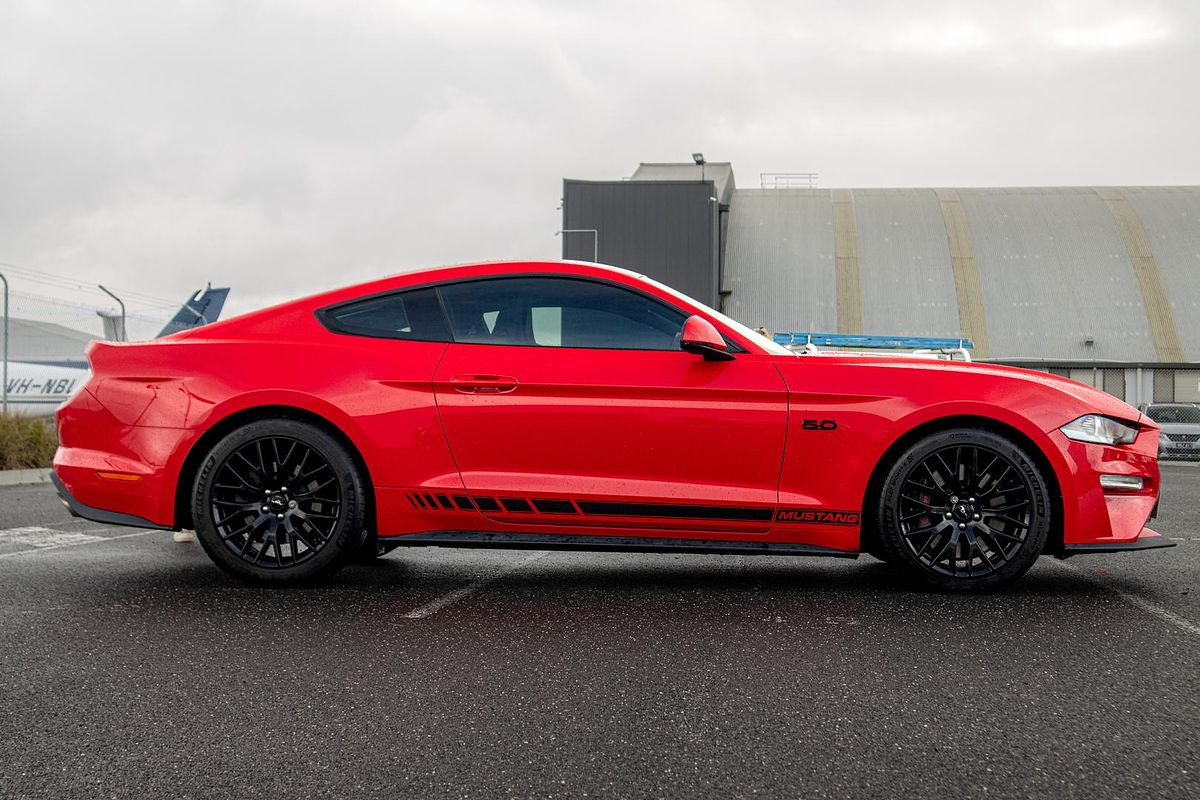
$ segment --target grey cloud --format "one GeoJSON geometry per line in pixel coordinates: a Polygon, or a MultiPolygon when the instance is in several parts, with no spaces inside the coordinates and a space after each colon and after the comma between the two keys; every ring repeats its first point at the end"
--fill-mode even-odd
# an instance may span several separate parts
{"type": "Polygon", "coordinates": [[[744,186],[767,170],[820,171],[824,186],[1196,183],[1200,173],[1194,138],[1199,116],[1190,88],[1200,65],[1195,4],[1082,2],[606,3],[519,2],[345,3],[248,2],[171,4],[147,2],[5,4],[0,20],[0,260],[173,297],[206,280],[233,285],[235,310],[424,264],[511,257],[555,257],[560,178],[627,176],[639,160],[673,160],[702,148],[711,159],[731,160],[744,186]]]}

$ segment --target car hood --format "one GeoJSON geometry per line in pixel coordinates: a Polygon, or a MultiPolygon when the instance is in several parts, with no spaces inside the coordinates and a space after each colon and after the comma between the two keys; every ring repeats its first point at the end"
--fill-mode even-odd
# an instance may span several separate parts
{"type": "Polygon", "coordinates": [[[1017,381],[1042,387],[1048,392],[1074,401],[1080,413],[1096,413],[1136,423],[1146,427],[1157,428],[1157,424],[1127,403],[1103,391],[1064,377],[1023,368],[983,363],[888,356],[824,354],[797,356],[796,359],[829,359],[849,366],[860,365],[887,368],[927,374],[930,379],[945,379],[955,374],[966,376],[990,376],[1002,381],[1017,381]]]}

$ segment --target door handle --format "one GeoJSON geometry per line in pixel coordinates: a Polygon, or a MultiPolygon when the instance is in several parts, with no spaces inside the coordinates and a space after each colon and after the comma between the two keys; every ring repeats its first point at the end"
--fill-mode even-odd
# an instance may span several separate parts
{"type": "Polygon", "coordinates": [[[459,375],[450,380],[451,386],[456,390],[463,393],[482,394],[498,394],[511,392],[517,388],[519,382],[513,377],[497,375],[459,375]]]}

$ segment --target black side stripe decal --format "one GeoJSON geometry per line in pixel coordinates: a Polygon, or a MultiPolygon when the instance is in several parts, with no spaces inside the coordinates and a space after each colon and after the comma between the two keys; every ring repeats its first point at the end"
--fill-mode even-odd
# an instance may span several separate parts
{"type": "Polygon", "coordinates": [[[538,515],[543,514],[606,517],[648,517],[726,521],[790,523],[847,526],[860,525],[859,511],[812,508],[783,508],[776,510],[766,507],[744,507],[635,502],[579,500],[574,503],[569,499],[543,498],[498,497],[413,493],[406,493],[407,498],[414,507],[433,511],[456,510],[538,515]]]}
{"type": "Polygon", "coordinates": [[[579,501],[578,505],[584,514],[600,516],[638,516],[748,521],[771,521],[773,514],[772,508],[707,506],[693,505],[596,501],[579,501]]]}

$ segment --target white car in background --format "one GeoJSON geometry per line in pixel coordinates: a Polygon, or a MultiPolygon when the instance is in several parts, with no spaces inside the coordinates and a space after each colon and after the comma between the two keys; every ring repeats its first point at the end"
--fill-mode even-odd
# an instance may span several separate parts
{"type": "Polygon", "coordinates": [[[1156,403],[1141,406],[1141,410],[1161,427],[1159,443],[1159,458],[1183,458],[1200,459],[1200,404],[1192,403],[1156,403]]]}

